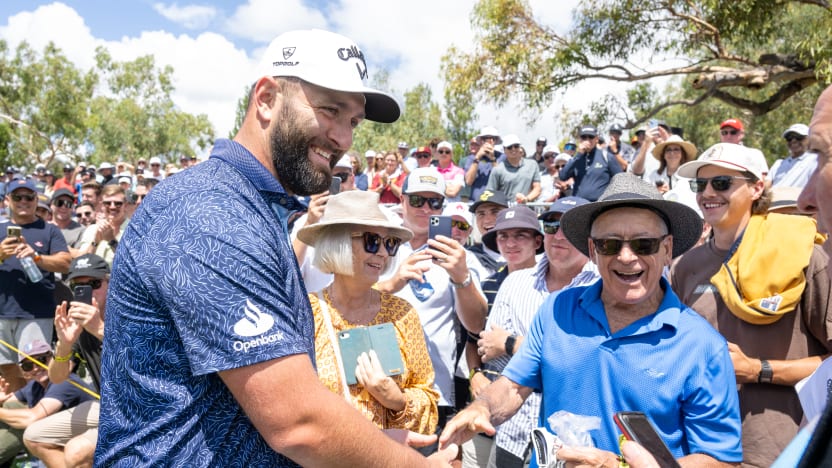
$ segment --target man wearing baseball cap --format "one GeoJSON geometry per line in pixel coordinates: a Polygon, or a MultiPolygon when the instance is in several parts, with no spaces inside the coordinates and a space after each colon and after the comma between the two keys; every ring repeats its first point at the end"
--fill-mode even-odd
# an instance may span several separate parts
{"type": "Polygon", "coordinates": [[[580,142],[576,154],[558,174],[559,179],[564,182],[573,179],[573,195],[592,201],[595,201],[604,191],[614,175],[622,172],[622,168],[617,159],[608,157],[605,152],[597,148],[598,138],[598,131],[594,126],[586,125],[579,128],[580,142]]]}
{"type": "MultiPolygon", "coordinates": [[[[11,209],[11,216],[8,222],[0,223],[0,338],[18,348],[23,344],[37,339],[50,343],[52,335],[52,321],[56,304],[54,296],[56,278],[54,273],[63,273],[68,270],[71,258],[65,239],[58,227],[37,217],[38,196],[34,179],[16,179],[8,183],[5,201],[11,209]],[[42,278],[33,282],[25,272],[23,261],[32,261],[42,278]],[[20,235],[9,236],[10,229],[19,230],[20,235]]],[[[14,352],[3,345],[0,349],[0,372],[5,380],[11,384],[13,390],[20,388],[24,383],[17,365],[17,358],[14,352]]]]}
{"type": "MultiPolygon", "coordinates": [[[[480,234],[483,235],[493,229],[500,211],[508,207],[508,201],[502,192],[494,192],[487,190],[479,195],[471,205],[469,209],[474,215],[475,223],[480,234]]],[[[469,251],[473,253],[488,272],[489,275],[495,272],[506,263],[498,251],[490,249],[484,243],[480,242],[469,247],[469,251]]]]}
{"type": "Polygon", "coordinates": [[[741,144],[745,134],[744,130],[744,126],[741,120],[734,118],[729,118],[720,123],[720,141],[723,143],[741,144]]]}
{"type": "Polygon", "coordinates": [[[767,213],[771,192],[764,182],[763,166],[753,150],[737,144],[721,143],[708,148],[697,160],[682,165],[678,170],[681,177],[688,177],[705,221],[711,225],[713,234],[710,240],[684,254],[672,268],[671,283],[681,300],[706,318],[728,341],[738,384],[742,418],[743,462],[752,466],[770,466],[783,448],[796,435],[803,413],[793,385],[812,373],[824,357],[832,351],[832,302],[829,295],[832,282],[828,273],[828,257],[822,250],[815,220],[808,217],[767,213]]]}
{"type": "Polygon", "coordinates": [[[773,186],[804,188],[817,164],[817,153],[808,151],[808,142],[809,128],[806,124],[799,123],[792,125],[782,133],[790,154],[785,158],[778,159],[772,166],[767,178],[773,186]]]}
{"type": "Polygon", "coordinates": [[[368,69],[363,51],[348,37],[318,29],[286,32],[271,41],[251,79],[251,88],[243,122],[233,140],[217,139],[209,159],[176,175],[176,183],[161,182],[137,210],[121,240],[114,263],[106,319],[105,350],[102,360],[102,390],[101,423],[95,461],[102,466],[171,465],[208,466],[426,466],[430,461],[392,441],[336,394],[321,384],[315,371],[313,314],[288,237],[295,212],[304,208],[294,197],[324,192],[330,185],[333,167],[352,145],[354,128],[365,119],[391,123],[399,117],[401,107],[390,95],[367,87],[368,69]]]}

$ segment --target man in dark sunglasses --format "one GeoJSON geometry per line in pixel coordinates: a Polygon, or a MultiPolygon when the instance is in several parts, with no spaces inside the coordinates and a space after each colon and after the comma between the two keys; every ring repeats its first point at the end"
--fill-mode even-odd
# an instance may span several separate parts
{"type": "Polygon", "coordinates": [[[504,162],[494,167],[489,176],[488,183],[485,189],[493,192],[502,191],[507,200],[511,200],[517,203],[526,203],[535,201],[540,193],[540,173],[537,163],[532,159],[524,158],[519,136],[512,134],[504,137],[503,142],[506,158],[504,162]]]}
{"type": "Polygon", "coordinates": [[[402,205],[403,226],[413,231],[414,235],[409,242],[401,245],[392,274],[381,279],[378,284],[378,290],[395,294],[411,303],[419,313],[421,319],[435,371],[435,386],[439,392],[439,428],[443,426],[456,409],[454,377],[457,361],[458,320],[466,326],[482,327],[485,318],[480,308],[484,301],[480,286],[480,280],[474,255],[467,256],[463,246],[451,237],[428,238],[431,216],[441,216],[445,190],[444,177],[434,168],[417,168],[408,175],[403,188],[402,205]]]}
{"type": "Polygon", "coordinates": [[[94,253],[103,258],[111,265],[119,242],[129,222],[126,204],[127,200],[125,190],[117,184],[103,185],[101,196],[102,212],[98,214],[94,228],[90,228],[85,231],[84,238],[79,249],[84,253],[94,253]]]}
{"type": "Polygon", "coordinates": [[[720,143],[709,148],[695,161],[684,164],[678,171],[681,176],[690,178],[705,221],[711,225],[713,235],[709,241],[685,254],[671,269],[672,286],[683,301],[705,317],[724,337],[730,345],[743,414],[744,461],[757,466],[771,466],[781,451],[797,433],[803,413],[793,385],[813,372],[822,359],[832,351],[828,324],[832,322],[832,303],[829,292],[828,256],[823,252],[815,221],[809,217],[768,213],[770,191],[763,179],[764,164],[751,149],[739,145],[720,143]],[[771,443],[758,444],[762,437],[771,443]],[[776,425],[776,434],[770,431],[776,425]]]}
{"type": "Polygon", "coordinates": [[[730,118],[722,121],[719,128],[720,132],[720,142],[726,143],[741,144],[745,134],[743,122],[735,118],[730,118]]]}
{"type": "Polygon", "coordinates": [[[41,423],[42,430],[35,431],[39,433],[44,429],[49,430],[55,427],[45,421],[56,414],[71,408],[77,409],[77,405],[94,400],[93,396],[84,391],[90,389],[77,375],[71,374],[71,382],[66,380],[60,383],[52,383],[46,368],[54,358],[50,346],[42,340],[35,340],[22,346],[19,354],[16,354],[17,364],[25,378],[27,384],[16,392],[2,394],[4,398],[4,406],[0,411],[0,464],[10,462],[24,446],[24,436],[41,423]]]}
{"type": "Polygon", "coordinates": [[[591,201],[598,199],[614,175],[623,171],[616,158],[607,156],[606,152],[597,148],[598,138],[598,132],[595,127],[587,125],[581,127],[578,132],[580,139],[578,146],[577,153],[557,175],[562,182],[572,181],[572,194],[591,201]]]}
{"type": "MultiPolygon", "coordinates": [[[[35,181],[31,179],[17,179],[10,182],[6,200],[11,209],[12,216],[8,223],[0,223],[0,339],[17,347],[27,342],[38,339],[47,342],[51,341],[55,302],[56,272],[64,273],[68,270],[71,258],[65,239],[58,227],[37,217],[35,209],[38,203],[35,181]],[[30,263],[32,270],[38,270],[43,278],[33,283],[25,272],[22,262],[30,263]]],[[[22,387],[24,383],[18,367],[16,354],[4,346],[0,346],[0,373],[12,386],[12,391],[22,387]]]]}
{"type": "Polygon", "coordinates": [[[75,208],[75,196],[68,189],[57,189],[52,195],[50,203],[53,214],[51,223],[57,226],[61,231],[67,243],[70,253],[74,257],[81,254],[78,249],[81,245],[82,241],[82,237],[85,231],[86,227],[73,219],[73,215],[75,208]]]}
{"type": "MultiPolygon", "coordinates": [[[[439,443],[458,442],[465,436],[481,431],[494,432],[494,427],[513,414],[535,389],[541,391],[542,406],[548,414],[562,410],[600,418],[600,428],[592,433],[596,448],[561,448],[556,457],[569,465],[618,466],[619,432],[610,415],[623,405],[633,404],[650,416],[673,454],[683,460],[681,464],[703,465],[716,462],[739,463],[742,459],[740,412],[731,359],[725,340],[699,315],[680,301],[662,275],[664,268],[696,242],[703,223],[697,213],[681,203],[664,200],[653,184],[627,173],[616,175],[598,201],[571,208],[560,218],[560,230],[575,248],[595,261],[601,279],[586,286],[568,288],[548,298],[538,310],[521,346],[517,349],[501,375],[476,401],[450,422],[439,443]],[[697,438],[684,438],[679,434],[699,434],[697,438]],[[581,389],[575,392],[562,392],[562,388],[581,389]]],[[[548,431],[555,433],[548,418],[540,418],[548,431]]]]}
{"type": "Polygon", "coordinates": [[[789,154],[786,158],[780,158],[772,165],[768,175],[772,187],[778,186],[785,187],[805,187],[812,173],[817,165],[817,153],[807,151],[809,146],[809,127],[801,122],[791,126],[783,132],[783,137],[788,148],[789,154]]]}

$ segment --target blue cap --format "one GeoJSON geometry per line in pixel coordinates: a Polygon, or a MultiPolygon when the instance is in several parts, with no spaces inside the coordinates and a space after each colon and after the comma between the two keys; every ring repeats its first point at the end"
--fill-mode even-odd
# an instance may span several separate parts
{"type": "Polygon", "coordinates": [[[584,198],[573,196],[558,199],[549,207],[547,211],[539,215],[538,218],[543,221],[551,221],[555,214],[561,214],[565,213],[573,208],[589,203],[589,201],[584,198]]]}
{"type": "Polygon", "coordinates": [[[17,179],[8,182],[6,189],[6,193],[9,194],[19,189],[24,188],[32,191],[33,192],[38,192],[36,184],[33,179],[25,178],[17,179]]]}

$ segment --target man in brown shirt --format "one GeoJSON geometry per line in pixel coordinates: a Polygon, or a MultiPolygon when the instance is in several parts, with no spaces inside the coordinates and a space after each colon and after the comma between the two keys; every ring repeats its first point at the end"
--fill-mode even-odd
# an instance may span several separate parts
{"type": "Polygon", "coordinates": [[[815,242],[814,223],[806,218],[789,215],[765,215],[768,193],[763,180],[763,168],[756,157],[740,145],[721,143],[710,148],[697,160],[679,167],[680,176],[694,178],[691,182],[704,218],[713,227],[713,236],[707,243],[686,253],[671,270],[672,286],[683,302],[705,317],[728,341],[737,379],[742,419],[744,467],[769,467],[797,432],[803,413],[793,384],[811,374],[832,348],[832,315],[830,311],[830,278],[828,272],[828,256],[815,242]],[[760,285],[770,285],[769,297],[755,297],[748,291],[759,290],[760,285]],[[790,289],[773,287],[788,282],[790,289]]]}

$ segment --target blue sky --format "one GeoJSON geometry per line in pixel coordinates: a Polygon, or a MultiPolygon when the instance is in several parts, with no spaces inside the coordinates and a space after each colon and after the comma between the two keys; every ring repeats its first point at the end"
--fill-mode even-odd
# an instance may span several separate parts
{"type": "MultiPolygon", "coordinates": [[[[420,0],[416,2],[406,0],[220,0],[187,3],[158,0],[67,0],[61,1],[29,0],[2,0],[0,4],[0,37],[14,46],[25,39],[38,51],[49,41],[54,41],[75,64],[84,69],[91,67],[94,50],[99,45],[106,46],[116,60],[130,60],[141,55],[152,54],[158,65],[174,66],[174,102],[186,112],[207,114],[219,136],[225,136],[233,124],[236,103],[262,53],[272,38],[287,30],[303,28],[329,29],[354,39],[365,53],[371,74],[381,66],[390,71],[392,90],[398,95],[420,83],[429,84],[435,99],[441,99],[443,85],[439,77],[439,60],[451,44],[469,50],[472,39],[469,18],[474,1],[420,0]]],[[[554,111],[546,113],[533,127],[527,127],[510,105],[507,109],[481,108],[478,127],[495,126],[504,134],[515,133],[529,147],[541,134],[558,140],[563,132],[556,127],[558,120],[554,111]]],[[[532,9],[541,21],[559,30],[565,29],[576,0],[531,0],[532,9]]],[[[551,109],[560,109],[563,103],[555,102],[551,109]]]]}

